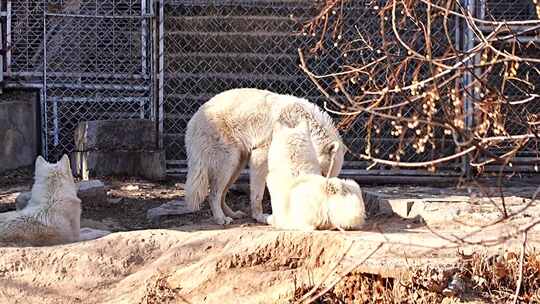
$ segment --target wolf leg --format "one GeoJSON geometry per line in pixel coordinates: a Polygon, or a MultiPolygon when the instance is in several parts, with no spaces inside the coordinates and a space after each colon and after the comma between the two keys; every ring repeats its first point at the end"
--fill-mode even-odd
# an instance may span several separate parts
{"type": "Polygon", "coordinates": [[[236,219],[246,217],[246,214],[240,210],[236,211],[232,211],[230,207],[226,204],[226,195],[229,189],[232,185],[238,178],[242,170],[246,167],[248,160],[248,156],[242,154],[239,162],[237,167],[235,171],[231,177],[224,191],[224,194],[222,198],[222,207],[224,212],[226,216],[236,219]]]}
{"type": "Polygon", "coordinates": [[[229,183],[238,169],[241,159],[241,154],[240,149],[232,146],[227,147],[222,147],[220,151],[215,151],[214,156],[212,169],[210,173],[210,185],[209,202],[215,222],[220,225],[232,223],[232,218],[224,214],[223,203],[225,198],[229,183]]]}
{"type": "Polygon", "coordinates": [[[252,151],[250,158],[250,205],[252,217],[260,223],[267,223],[268,214],[263,214],[262,203],[266,182],[266,178],[268,174],[268,147],[262,147],[252,151]]]}

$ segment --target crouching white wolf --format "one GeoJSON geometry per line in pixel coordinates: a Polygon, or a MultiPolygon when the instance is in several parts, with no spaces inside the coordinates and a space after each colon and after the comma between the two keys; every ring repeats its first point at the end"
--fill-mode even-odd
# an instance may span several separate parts
{"type": "Polygon", "coordinates": [[[226,193],[249,161],[250,171],[250,201],[252,217],[261,222],[266,222],[266,216],[262,212],[262,201],[268,169],[267,165],[268,149],[272,136],[273,125],[280,115],[286,122],[294,125],[300,121],[305,121],[309,124],[315,151],[322,173],[337,176],[341,169],[345,150],[341,142],[339,134],[330,116],[315,105],[306,100],[292,96],[278,94],[264,90],[244,88],[226,91],[217,95],[201,106],[190,120],[187,126],[185,142],[187,151],[188,167],[185,195],[188,206],[197,211],[204,199],[208,196],[214,219],[219,224],[226,224],[244,215],[241,211],[233,212],[225,202],[226,193]],[[334,142],[339,142],[337,150],[331,154],[330,150],[335,149],[334,142]],[[334,166],[330,168],[332,154],[335,159],[334,166]]]}
{"type": "Polygon", "coordinates": [[[50,164],[39,155],[35,163],[35,179],[28,204],[22,210],[0,213],[0,241],[5,242],[27,243],[33,245],[51,245],[78,241],[80,236],[81,201],[77,196],[77,191],[71,171],[68,156],[64,155],[58,163],[50,164]]]}
{"type": "MultiPolygon", "coordinates": [[[[303,122],[292,128],[282,124],[278,121],[274,128],[272,142],[269,149],[268,162],[269,171],[267,183],[271,197],[272,215],[268,217],[268,223],[278,228],[302,230],[329,229],[337,228],[344,229],[358,229],[365,223],[365,208],[360,188],[357,183],[351,180],[335,178],[328,178],[321,176],[320,166],[317,160],[308,125],[303,122]]],[[[339,142],[334,142],[332,152],[336,152],[339,146],[339,142]]]]}

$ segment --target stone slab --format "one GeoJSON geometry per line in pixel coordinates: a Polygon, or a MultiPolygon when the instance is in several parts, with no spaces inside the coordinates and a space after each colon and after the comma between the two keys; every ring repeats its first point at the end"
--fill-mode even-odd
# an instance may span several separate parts
{"type": "Polygon", "coordinates": [[[79,190],[77,194],[80,199],[86,204],[107,204],[107,195],[105,186],[103,182],[99,180],[84,180],[78,183],[79,190]]]}
{"type": "Polygon", "coordinates": [[[112,232],[105,230],[96,229],[94,228],[82,227],[81,226],[80,231],[79,241],[88,241],[100,238],[108,235],[112,232]]]}
{"type": "Polygon", "coordinates": [[[122,120],[105,120],[87,121],[79,123],[74,133],[75,151],[110,151],[133,150],[137,151],[142,150],[154,150],[157,146],[157,136],[155,122],[143,119],[126,119],[122,120]]]}
{"type": "Polygon", "coordinates": [[[193,210],[186,205],[185,201],[179,200],[175,200],[164,204],[158,207],[147,210],[147,219],[152,222],[157,222],[161,216],[174,215],[180,215],[184,214],[193,213],[193,210]]]}
{"type": "Polygon", "coordinates": [[[26,166],[31,166],[34,162],[37,155],[37,136],[36,113],[37,96],[35,92],[5,90],[0,96],[0,172],[26,166]]]}
{"type": "MultiPolygon", "coordinates": [[[[497,188],[484,188],[485,196],[468,189],[425,187],[409,186],[411,187],[373,187],[363,190],[368,215],[383,214],[394,215],[408,219],[421,219],[429,225],[454,222],[458,221],[472,223],[486,223],[501,219],[502,202],[497,188]]],[[[514,213],[520,211],[530,199],[537,187],[516,187],[505,192],[505,202],[508,213],[514,213]]],[[[520,218],[540,216],[540,202],[535,201],[529,206],[526,211],[519,215],[520,218]]]]}
{"type": "MultiPolygon", "coordinates": [[[[81,200],[81,204],[85,205],[94,204],[102,204],[107,202],[107,195],[105,186],[103,182],[99,180],[87,180],[85,181],[81,181],[75,185],[79,188],[78,189],[77,195],[81,200]]],[[[15,198],[16,204],[16,209],[19,210],[23,209],[27,204],[31,197],[31,191],[25,191],[27,192],[22,192],[15,198]]]]}
{"type": "Polygon", "coordinates": [[[73,152],[71,158],[74,174],[79,176],[86,180],[93,177],[108,176],[127,176],[140,177],[152,180],[162,180],[166,177],[165,158],[165,151],[111,151],[107,152],[99,151],[73,152]]]}

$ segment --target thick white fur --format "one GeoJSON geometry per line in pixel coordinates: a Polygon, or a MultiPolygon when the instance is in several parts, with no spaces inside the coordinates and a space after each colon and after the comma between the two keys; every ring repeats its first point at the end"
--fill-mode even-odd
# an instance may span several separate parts
{"type": "Polygon", "coordinates": [[[297,126],[290,128],[277,121],[274,126],[273,131],[273,137],[269,148],[268,159],[268,173],[266,181],[271,198],[272,214],[268,221],[272,221],[274,225],[279,226],[280,220],[285,218],[282,216],[284,206],[288,204],[291,185],[297,177],[303,174],[321,174],[321,169],[311,137],[308,125],[305,121],[301,121],[297,126]]]}
{"type": "Polygon", "coordinates": [[[51,245],[78,241],[80,233],[81,200],[77,196],[77,191],[67,155],[64,155],[58,163],[51,164],[45,161],[41,156],[37,157],[35,164],[35,180],[31,192],[31,197],[28,203],[22,210],[0,213],[0,241],[20,243],[35,245],[51,245]]]}
{"type": "Polygon", "coordinates": [[[331,176],[337,176],[341,170],[345,150],[341,142],[339,134],[328,114],[315,105],[304,99],[257,89],[243,88],[225,91],[215,96],[199,108],[188,123],[185,140],[188,162],[188,171],[186,183],[186,202],[193,210],[197,210],[208,195],[214,219],[219,224],[228,224],[235,218],[243,216],[242,211],[233,212],[224,201],[228,190],[238,177],[242,169],[249,163],[250,171],[250,201],[252,217],[261,222],[266,222],[266,216],[262,211],[262,201],[268,169],[267,165],[268,149],[272,136],[273,125],[279,119],[294,125],[301,121],[305,121],[309,124],[311,136],[322,171],[325,175],[329,170],[331,176]],[[331,151],[336,141],[340,143],[335,156],[334,165],[330,169],[331,151]]]}
{"type": "MultiPolygon", "coordinates": [[[[269,217],[269,223],[279,228],[309,231],[319,229],[329,229],[338,228],[346,230],[352,230],[361,228],[365,221],[365,208],[360,187],[355,181],[346,179],[341,179],[334,177],[328,179],[320,175],[308,174],[296,178],[290,187],[288,199],[281,208],[280,218],[272,220],[273,216],[269,217]]],[[[274,205],[272,201],[272,209],[274,205]]]]}
{"type": "Polygon", "coordinates": [[[282,125],[279,121],[275,124],[272,142],[270,146],[268,158],[269,173],[267,179],[267,183],[271,197],[272,215],[268,217],[268,223],[282,229],[308,230],[337,228],[346,229],[359,229],[365,222],[365,208],[360,188],[356,182],[333,177],[328,179],[320,174],[320,168],[307,124],[303,121],[293,128],[282,125]]]}

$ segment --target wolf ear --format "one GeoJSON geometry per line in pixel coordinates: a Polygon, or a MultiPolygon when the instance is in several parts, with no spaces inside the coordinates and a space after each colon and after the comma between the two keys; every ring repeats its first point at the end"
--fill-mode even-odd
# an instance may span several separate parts
{"type": "Polygon", "coordinates": [[[331,155],[334,156],[338,151],[340,147],[340,142],[338,141],[334,141],[327,145],[326,146],[324,150],[325,154],[331,155]]]}
{"type": "Polygon", "coordinates": [[[35,163],[35,169],[37,172],[37,169],[42,167],[46,165],[47,163],[47,161],[40,155],[38,156],[37,157],[35,163]]]}
{"type": "Polygon", "coordinates": [[[70,175],[72,174],[70,166],[70,162],[69,158],[65,153],[60,160],[60,165],[64,172],[70,175]]]}

